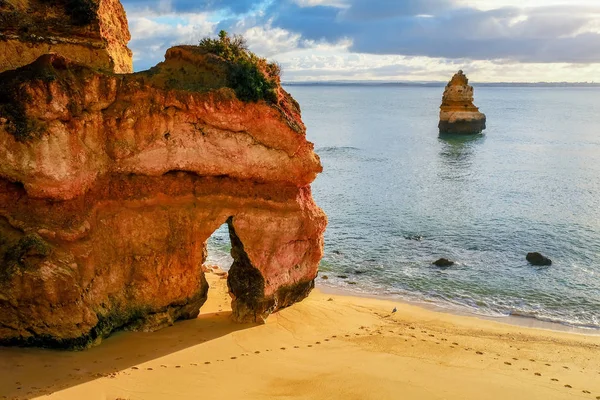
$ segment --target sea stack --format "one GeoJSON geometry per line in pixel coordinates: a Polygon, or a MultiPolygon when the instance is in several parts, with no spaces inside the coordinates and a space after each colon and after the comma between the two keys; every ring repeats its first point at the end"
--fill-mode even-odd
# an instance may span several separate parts
{"type": "MultiPolygon", "coordinates": [[[[119,40],[128,38],[127,26],[96,50],[105,56],[94,58],[79,41],[81,31],[96,33],[97,25],[112,18],[116,30],[124,14],[118,0],[91,0],[89,12],[74,25],[65,24],[57,40],[55,19],[65,14],[64,2],[42,2],[51,24],[40,20],[34,28],[40,43],[65,43],[22,67],[19,47],[37,53],[38,47],[12,31],[1,31],[0,55],[16,58],[3,61],[0,77],[0,283],[0,344],[84,349],[119,329],[150,331],[197,316],[209,293],[204,264],[207,256],[206,240],[223,224],[227,224],[231,240],[233,263],[227,277],[234,319],[243,322],[262,322],[272,313],[305,298],[313,288],[323,250],[323,234],[328,219],[313,200],[310,184],[323,169],[307,138],[298,103],[280,86],[278,73],[264,68],[260,72],[270,83],[268,98],[245,100],[228,77],[237,65],[201,46],[179,46],[168,50],[164,61],[149,71],[132,74],[114,74],[129,71],[128,51],[119,40]]],[[[0,6],[16,9],[27,2],[3,0],[0,6]]]]}
{"type": "Polygon", "coordinates": [[[486,117],[473,103],[473,87],[468,84],[468,79],[461,69],[452,78],[445,88],[440,109],[440,115],[439,130],[440,134],[480,134],[486,127],[486,117]]]}

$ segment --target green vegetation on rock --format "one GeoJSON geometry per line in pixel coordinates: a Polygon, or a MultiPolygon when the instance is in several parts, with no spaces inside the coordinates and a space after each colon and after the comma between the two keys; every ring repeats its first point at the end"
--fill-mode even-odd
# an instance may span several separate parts
{"type": "Polygon", "coordinates": [[[230,64],[229,79],[229,86],[235,91],[238,98],[244,101],[254,101],[265,100],[273,103],[277,103],[277,91],[281,70],[280,66],[276,63],[270,63],[264,58],[259,57],[250,51],[248,49],[245,39],[240,35],[229,36],[227,32],[222,30],[217,39],[209,38],[202,39],[199,44],[200,48],[209,53],[222,58],[230,64]]]}
{"type": "Polygon", "coordinates": [[[17,141],[24,142],[39,137],[43,130],[40,122],[27,116],[25,103],[32,98],[25,88],[24,83],[38,80],[47,83],[51,82],[57,79],[56,72],[51,64],[40,62],[36,62],[16,70],[6,71],[0,75],[0,118],[6,118],[9,123],[6,130],[13,135],[17,141]]]}

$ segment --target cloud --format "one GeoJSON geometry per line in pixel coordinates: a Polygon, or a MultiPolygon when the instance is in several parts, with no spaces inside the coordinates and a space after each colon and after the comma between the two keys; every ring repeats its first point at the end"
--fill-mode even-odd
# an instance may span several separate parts
{"type": "Polygon", "coordinates": [[[284,68],[284,80],[447,80],[457,69],[465,69],[474,81],[510,81],[553,80],[583,81],[600,80],[600,48],[600,5],[594,0],[544,0],[542,7],[539,0],[228,0],[214,0],[202,2],[179,0],[125,0],[133,38],[130,46],[134,52],[136,70],[146,69],[161,61],[167,48],[179,44],[195,44],[204,36],[215,36],[220,29],[243,34],[254,52],[281,63],[284,68]]]}
{"type": "Polygon", "coordinates": [[[243,14],[248,12],[262,2],[259,0],[205,0],[201,1],[193,0],[157,0],[153,1],[139,0],[123,0],[122,3],[127,9],[136,10],[142,9],[158,12],[196,13],[201,12],[219,11],[220,10],[229,11],[235,14],[243,14]]]}
{"type": "Polygon", "coordinates": [[[348,0],[341,6],[302,6],[292,0],[273,3],[267,14],[273,26],[297,33],[310,40],[321,40],[335,42],[347,37],[353,42],[350,51],[373,54],[389,54],[452,58],[465,58],[475,60],[506,59],[519,62],[544,63],[562,62],[575,63],[600,62],[600,34],[587,28],[598,25],[600,6],[561,6],[526,8],[506,7],[488,10],[460,7],[448,0],[433,0],[400,2],[389,0],[383,1],[348,0]]]}
{"type": "Polygon", "coordinates": [[[133,16],[129,18],[132,39],[129,45],[134,54],[134,67],[136,71],[148,69],[162,60],[167,49],[173,46],[183,44],[193,44],[198,43],[200,39],[213,33],[215,24],[209,20],[209,14],[205,13],[182,15],[165,15],[158,17],[133,16]]]}

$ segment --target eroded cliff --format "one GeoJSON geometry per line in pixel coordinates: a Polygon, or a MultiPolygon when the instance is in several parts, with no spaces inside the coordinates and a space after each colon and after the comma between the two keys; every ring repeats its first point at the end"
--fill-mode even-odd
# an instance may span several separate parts
{"type": "Polygon", "coordinates": [[[44,54],[57,53],[77,62],[99,69],[119,73],[133,73],[132,54],[127,47],[130,35],[124,10],[119,0],[0,0],[0,72],[17,68],[31,63],[44,54]]]}
{"type": "Polygon", "coordinates": [[[473,103],[474,98],[473,93],[473,87],[468,84],[468,80],[463,71],[459,71],[453,77],[447,85],[444,92],[440,109],[440,116],[439,129],[440,133],[473,134],[481,133],[486,127],[486,117],[473,103]]]}
{"type": "Polygon", "coordinates": [[[229,81],[230,63],[199,48],[184,45],[168,50],[165,61],[151,70],[136,74],[116,75],[56,54],[42,56],[31,64],[0,75],[0,167],[0,343],[85,348],[118,329],[158,329],[179,319],[196,317],[209,292],[202,267],[206,257],[206,240],[224,222],[229,226],[234,261],[228,279],[235,320],[262,322],[269,314],[304,298],[312,290],[322,252],[326,217],[313,201],[309,185],[323,168],[306,137],[298,105],[279,85],[270,101],[247,102],[239,100],[229,81]]]}

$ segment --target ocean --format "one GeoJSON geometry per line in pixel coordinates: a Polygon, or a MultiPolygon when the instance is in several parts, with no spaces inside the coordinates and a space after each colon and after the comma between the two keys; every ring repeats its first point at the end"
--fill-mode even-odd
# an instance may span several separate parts
{"type": "MultiPolygon", "coordinates": [[[[520,316],[582,328],[600,329],[600,88],[475,87],[475,103],[487,116],[487,129],[482,136],[439,136],[437,126],[443,87],[343,86],[287,86],[301,105],[308,138],[321,158],[325,170],[313,184],[313,196],[329,217],[324,255],[317,284],[356,293],[383,296],[433,304],[447,309],[494,317],[520,316]],[[527,252],[538,251],[552,259],[551,267],[534,267],[525,260],[527,252]],[[431,263],[442,256],[458,262],[455,266],[443,269],[431,263]]],[[[228,233],[223,227],[209,239],[209,260],[227,268],[230,263],[228,233]]]]}

